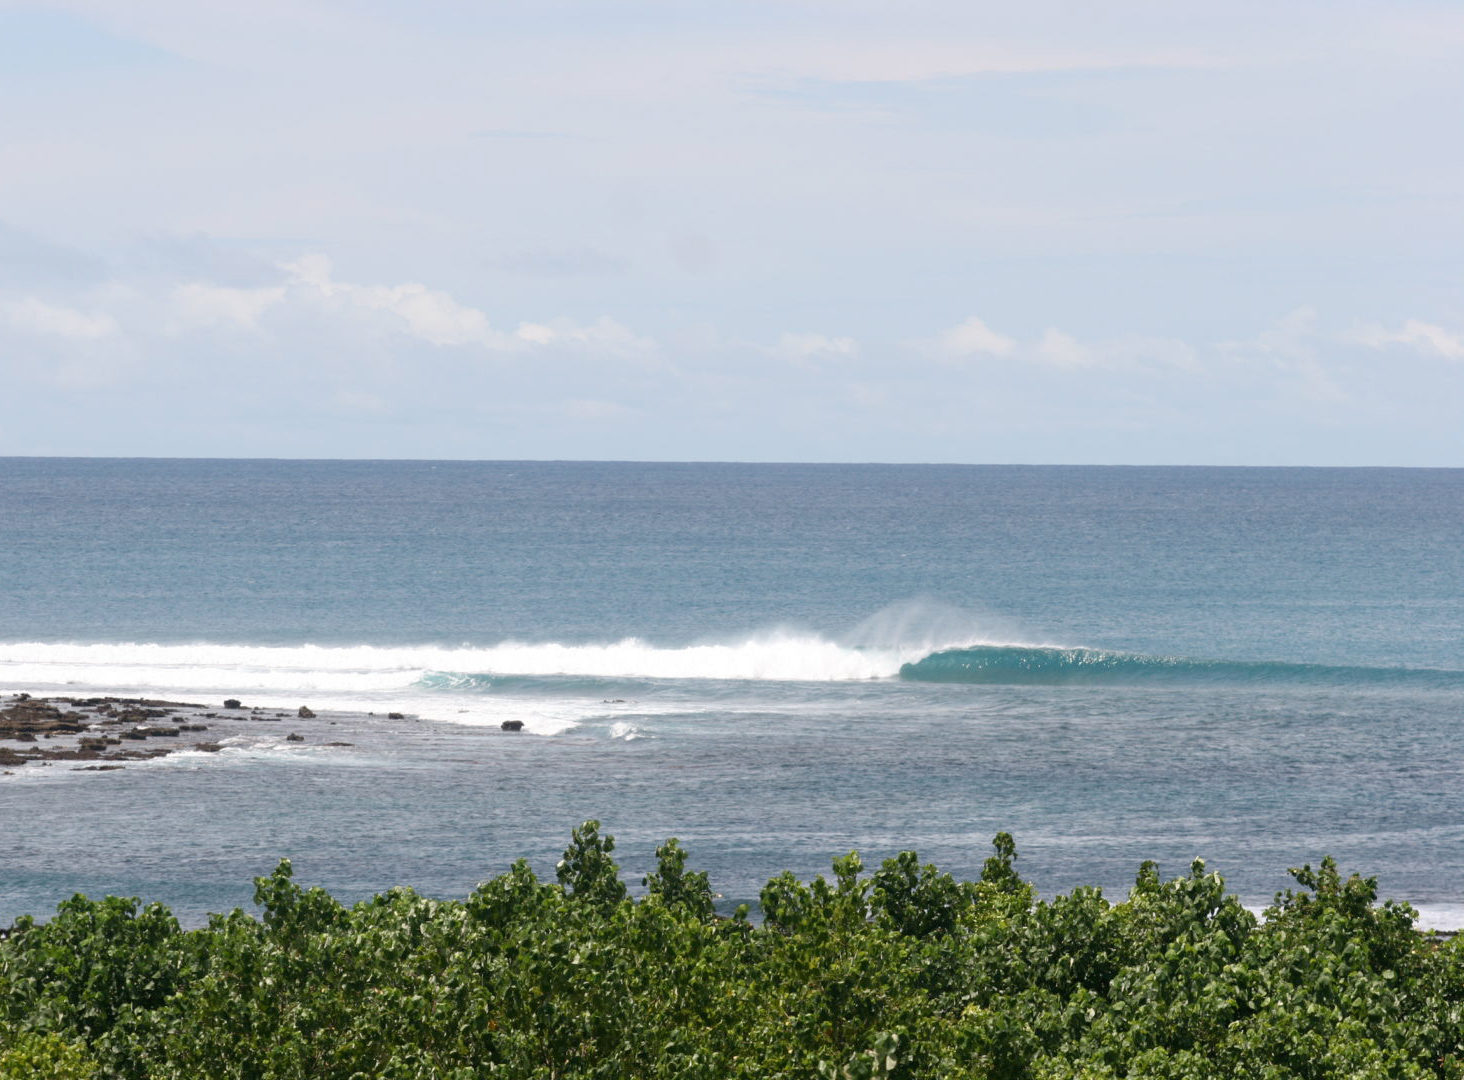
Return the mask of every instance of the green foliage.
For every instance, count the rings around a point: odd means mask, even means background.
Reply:
[[[556,878],[569,894],[581,902],[600,908],[607,908],[616,905],[626,897],[626,889],[618,874],[618,867],[609,854],[614,850],[614,838],[608,834],[602,838],[599,834],[599,821],[590,820],[572,831],[571,841],[556,869]]]
[[[0,943],[0,1077],[290,1080],[467,1080],[480,1077],[849,1080],[1036,1080],[1121,1078],[1464,1078],[1464,944],[1417,934],[1408,906],[1378,902],[1375,880],[1341,875],[1331,859],[1292,872],[1297,882],[1258,921],[1199,860],[1171,881],[1145,863],[1127,899],[1114,904],[1093,888],[1041,901],[1017,873],[1014,841],[1000,833],[978,882],[959,882],[904,851],[867,875],[857,853],[834,859],[831,877],[776,876],[761,892],[762,924],[716,915],[711,887],[675,839],[659,847],[643,900],[629,899],[612,856],[615,842],[592,821],[575,830],[553,883],[542,882],[522,860],[460,901],[438,901],[398,888],[351,907],[295,882],[288,860],[255,882],[260,918],[238,910],[185,933],[161,906],[114,898],[66,900],[47,924],[23,918]]]
[[[658,865],[657,871],[642,879],[651,897],[657,897],[663,903],[703,920],[710,919],[714,914],[714,895],[705,872],[688,872],[685,868],[687,853],[673,836],[656,850]]]
[[[0,1080],[90,1080],[97,1075],[97,1066],[86,1054],[83,1048],[56,1035],[22,1032],[17,1034],[0,1035]]]

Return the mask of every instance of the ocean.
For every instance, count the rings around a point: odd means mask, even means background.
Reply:
[[[599,818],[632,887],[651,868],[657,843],[677,835],[731,910],[785,868],[807,878],[856,848],[868,867],[908,847],[958,877],[976,877],[998,830],[1015,835],[1019,869],[1045,896],[1092,884],[1121,899],[1143,859],[1176,876],[1200,856],[1251,906],[1290,884],[1286,868],[1334,855],[1344,871],[1378,876],[1381,895],[1414,903],[1427,926],[1464,926],[1464,470],[73,459],[0,459],[0,693],[121,695],[318,710],[330,736],[287,742],[285,724],[230,734],[217,754],[187,751],[105,772],[29,764],[0,777],[0,820],[6,835],[0,926],[80,892],[163,900],[188,924],[250,902],[253,879],[289,856],[299,879],[352,901],[398,884],[458,897],[523,855],[547,878],[577,823]]]

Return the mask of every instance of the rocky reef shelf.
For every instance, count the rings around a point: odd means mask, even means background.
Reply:
[[[248,724],[292,722],[287,742],[312,742],[318,714],[304,705],[294,712],[273,708],[249,707],[232,698],[220,706],[142,698],[106,697],[39,697],[18,693],[0,700],[0,770],[9,775],[17,769],[67,764],[74,769],[101,771],[124,768],[127,762],[158,758],[180,750],[218,752],[223,746],[221,739],[243,732]],[[323,745],[350,745],[336,742]]]

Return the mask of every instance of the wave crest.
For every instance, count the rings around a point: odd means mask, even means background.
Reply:
[[[1231,661],[1148,655],[1087,648],[1005,645],[982,645],[941,650],[901,666],[899,676],[908,681],[1011,685],[1041,685],[1149,682],[1250,684],[1269,683],[1310,685],[1337,684],[1443,686],[1464,685],[1464,672],[1434,669],[1357,667],[1266,661]]]

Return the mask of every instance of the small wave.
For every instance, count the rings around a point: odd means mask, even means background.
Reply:
[[[908,681],[1012,685],[1040,685],[1150,682],[1325,685],[1336,684],[1359,685],[1464,686],[1464,672],[1450,670],[1338,666],[1264,661],[1230,661],[1147,655],[1097,649],[1000,645],[983,645],[937,651],[919,660],[901,665],[899,676]]]

